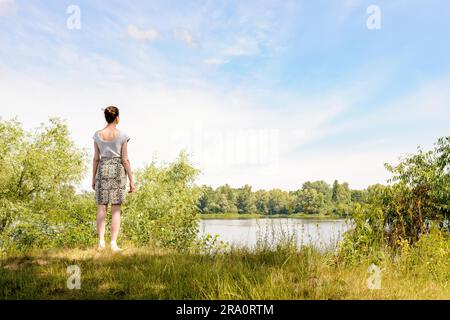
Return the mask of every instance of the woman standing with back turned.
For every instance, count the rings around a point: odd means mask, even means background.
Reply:
[[[130,192],[134,192],[134,184],[127,149],[127,144],[130,139],[126,134],[116,128],[120,120],[119,115],[119,108],[112,106],[108,106],[104,111],[105,118],[107,123],[106,127],[96,132],[93,137],[94,141],[94,150],[92,187],[95,191],[96,202],[98,206],[97,223],[97,229],[99,241],[98,246],[99,251],[105,249],[105,242],[104,238],[106,223],[106,216],[108,204],[111,204],[112,217],[111,232],[111,250],[115,252],[122,250],[118,246],[116,241],[119,233],[121,217],[121,205],[125,199],[127,178],[127,175],[130,183]]]

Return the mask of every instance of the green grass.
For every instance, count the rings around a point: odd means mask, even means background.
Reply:
[[[113,254],[109,251],[98,252],[93,249],[81,249],[37,251],[21,256],[3,257],[0,261],[0,299],[450,299],[449,266],[445,259],[437,274],[430,272],[429,261],[419,259],[406,261],[395,259],[388,259],[379,266],[383,269],[381,290],[368,290],[366,283],[368,275],[367,268],[372,262],[369,258],[354,265],[341,264],[333,252],[324,252],[308,247],[298,251],[288,246],[281,246],[275,252],[263,248],[255,251],[234,248],[228,253],[214,256],[190,253],[179,253],[154,247],[144,248],[131,247],[119,254]],[[68,290],[66,284],[68,275],[66,270],[68,265],[78,265],[81,270],[81,290]]]
[[[283,214],[269,215],[256,214],[242,213],[243,214],[237,213],[210,213],[206,214],[200,214],[201,219],[244,219],[267,218],[299,218],[322,219],[339,219],[344,217],[334,215],[310,214],[304,214],[300,213],[284,215]]]

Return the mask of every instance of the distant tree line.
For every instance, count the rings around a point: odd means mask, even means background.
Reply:
[[[296,213],[311,214],[321,214],[326,215],[330,214],[344,216],[350,214],[352,206],[356,203],[363,203],[368,199],[368,195],[371,187],[364,190],[356,190],[350,189],[348,183],[339,183],[336,179],[332,186],[324,181],[305,182],[300,189],[293,191],[285,191],[278,189],[252,191],[252,187],[249,184],[239,188],[233,188],[226,184],[215,189],[210,186],[203,185],[199,187],[201,195],[198,201],[197,205],[201,213],[254,213],[266,215],[292,214]]]

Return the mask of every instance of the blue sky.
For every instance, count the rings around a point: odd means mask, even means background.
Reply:
[[[31,128],[53,115],[66,119],[78,146],[92,149],[92,133],[104,125],[100,108],[113,104],[121,108],[122,120],[120,128],[131,135],[130,150],[135,167],[141,167],[155,157],[163,161],[171,161],[180,149],[187,149],[203,172],[198,182],[215,186],[226,183],[236,186],[248,183],[258,188],[297,189],[304,181],[322,179],[331,182],[336,178],[358,188],[385,181],[388,175],[383,166],[383,162],[395,162],[399,156],[415,151],[417,144],[429,148],[437,138],[449,134],[450,108],[450,44],[448,37],[450,22],[450,4],[440,1],[366,1],[360,0],[318,1],[41,1],[0,0],[0,116],[5,119],[17,115],[26,127]],[[378,5],[381,13],[381,30],[369,30],[366,25],[368,5]],[[80,10],[81,29],[69,29],[67,7],[75,4]],[[88,175],[82,185],[89,186]]]

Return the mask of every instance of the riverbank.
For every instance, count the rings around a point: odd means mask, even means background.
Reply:
[[[200,214],[200,219],[255,219],[266,218],[264,219],[271,218],[291,218],[314,219],[344,219],[346,218],[341,216],[335,215],[310,214],[303,214],[299,213],[293,214],[280,214],[272,215],[252,214],[242,213],[244,214],[236,213],[214,213],[212,214]]]
[[[235,249],[226,254],[208,255],[174,252],[166,249],[150,248],[129,248],[120,254],[114,254],[109,251],[98,252],[93,249],[81,249],[38,251],[22,256],[4,258],[0,259],[0,299],[450,299],[448,263],[431,265],[423,259],[387,259],[377,262],[381,270],[381,290],[370,290],[367,285],[369,275],[367,270],[374,260],[368,258],[355,264],[349,265],[341,261],[331,252],[320,252],[308,246],[299,252],[285,246],[274,251]],[[80,290],[71,290],[67,288],[68,266],[78,266],[81,273]]]

